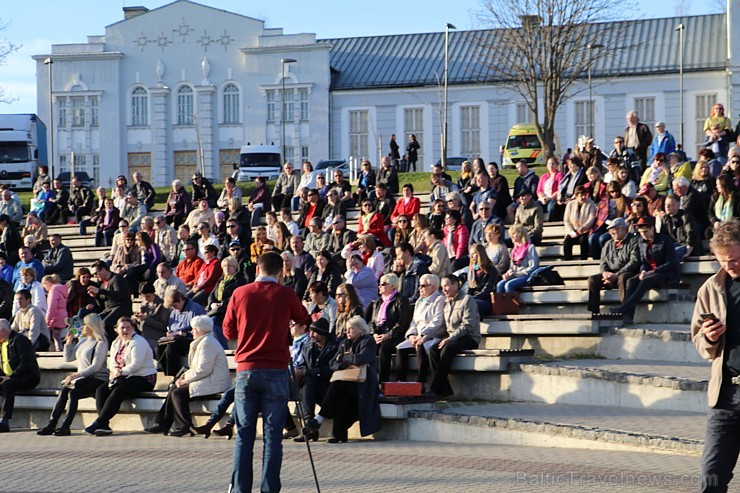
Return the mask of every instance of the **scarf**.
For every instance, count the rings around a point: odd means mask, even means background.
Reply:
[[[391,294],[386,296],[387,295],[381,295],[382,301],[378,314],[377,321],[377,326],[382,326],[385,322],[387,318],[387,309],[389,305],[397,293],[394,289]]]
[[[224,301],[223,299],[223,295],[225,287],[230,281],[234,279],[235,275],[234,273],[234,275],[226,277],[224,277],[222,281],[218,284],[217,293],[217,300]]]
[[[658,162],[654,162],[650,168],[650,173],[648,179],[648,183],[656,184],[658,180],[659,176],[663,170],[663,166]]]
[[[465,172],[461,172],[460,179],[464,181],[469,179],[472,175],[472,173],[467,171],[463,171]]]
[[[721,221],[725,221],[733,219],[733,198],[731,194],[729,199],[725,200],[721,193],[715,203],[714,210],[715,216]]]
[[[519,265],[525,257],[527,253],[528,249],[530,245],[529,241],[528,241],[520,245],[516,245],[512,248],[511,257],[512,261],[515,265]]]

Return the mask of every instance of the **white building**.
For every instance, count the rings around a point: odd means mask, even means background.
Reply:
[[[230,175],[240,146],[248,142],[282,144],[282,73],[285,68],[285,147],[288,160],[360,157],[369,156],[373,162],[389,152],[388,139],[394,133],[402,145],[408,133],[415,133],[422,144],[419,161],[427,168],[440,157],[439,93],[438,78],[444,67],[444,33],[417,34],[317,40],[314,34],[284,34],[281,29],[266,29],[262,21],[183,0],[150,11],[143,7],[124,8],[124,20],[106,27],[104,36],[89,36],[87,44],[53,45],[51,54],[37,55],[39,114],[51,131],[47,58],[52,58],[54,151],[57,169],[69,169],[70,153],[74,151],[76,169],[85,168],[106,186],[116,175],[140,170],[154,185],[164,185],[174,178],[188,179],[197,166],[199,141],[206,175],[218,179]],[[678,140],[680,131],[678,23],[685,26],[684,86],[683,90],[685,150],[693,156],[703,140],[702,125],[715,101],[723,102],[735,125],[740,107],[740,38],[727,28],[740,16],[740,0],[728,0],[728,14],[645,20],[626,22],[629,35],[627,40],[598,40],[606,45],[628,42],[635,47],[617,60],[603,59],[593,72],[594,122],[589,122],[589,99],[585,76],[575,95],[559,110],[555,128],[562,148],[573,147],[578,135],[591,133],[606,150],[613,136],[624,132],[626,111],[635,109],[648,125],[662,119]],[[531,119],[520,97],[486,77],[475,54],[474,31],[452,31],[450,42],[448,155],[480,156],[495,161],[511,125]],[[281,59],[293,59],[297,62],[281,64]]]

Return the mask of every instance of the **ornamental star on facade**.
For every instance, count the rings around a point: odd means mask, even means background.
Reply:
[[[208,46],[214,43],[215,41],[211,36],[206,33],[208,32],[204,30],[203,34],[197,41],[203,48],[207,53],[208,47]]]
[[[185,42],[187,37],[191,32],[196,30],[188,25],[183,16],[180,23],[177,27],[172,30],[175,35],[181,37],[183,43]]]
[[[163,31],[162,31],[160,35],[153,41],[154,44],[160,48],[163,53],[165,49],[170,43],[171,45],[172,41],[165,35]]]

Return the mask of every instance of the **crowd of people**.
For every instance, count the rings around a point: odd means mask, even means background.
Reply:
[[[193,433],[209,435],[220,415],[200,427],[193,426],[187,402],[230,391],[230,382],[224,352],[234,333],[231,305],[260,278],[260,258],[279,258],[279,273],[271,276],[293,291],[304,313],[291,321],[291,356],[308,425],[304,434],[287,418],[284,435],[298,440],[316,439],[324,417],[333,419],[333,443],[345,442],[349,426],[358,419],[363,436],[379,429],[378,384],[408,378],[410,354],[419,362],[416,378],[433,397],[446,398],[454,393],[448,377],[455,355],[480,345],[480,318],[492,313],[494,293],[515,293],[531,282],[541,266],[536,246],[542,244],[544,222],[563,221],[563,260],[571,260],[577,244],[581,259],[599,259],[600,273],[589,278],[589,311],[599,314],[601,289],[619,288],[621,304],[611,310],[631,322],[638,302],[649,289],[679,281],[681,261],[703,252],[702,242],[720,222],[740,216],[740,149],[714,145],[730,136],[729,120],[707,122],[707,145],[693,168],[660,121],[654,137],[631,111],[625,133],[614,138],[614,148],[604,163],[592,138],[562,160],[550,158],[541,177],[523,161],[516,164],[517,177],[511,188],[495,162],[465,161],[456,181],[437,165],[433,168],[427,214],[411,183],[400,183],[393,156],[383,157],[376,173],[369,161],[363,162],[354,188],[338,168],[331,176],[315,172],[309,161],[297,169],[287,162],[272,191],[261,178],[248,198],[230,177],[220,194],[199,172],[193,175],[189,191],[180,180],[174,180],[163,211],[154,211],[154,189],[135,172],[132,186],[120,175],[112,192],[100,187],[94,193],[74,179],[70,191],[42,172],[27,216],[18,215],[15,194],[3,189],[0,205],[0,315],[0,336],[4,403],[0,431],[7,431],[12,412],[13,392],[38,384],[38,367],[26,355],[16,368],[11,352],[64,351],[65,359],[77,362],[78,371],[66,379],[48,424],[38,434],[68,436],[79,398],[95,396],[99,418],[84,431],[97,435],[111,434],[110,421],[125,400],[154,388],[158,371],[173,379],[162,409],[148,432],[181,436]],[[47,224],[78,223],[81,236],[95,228],[95,245],[107,248],[104,257],[89,266],[76,266],[60,234],[48,234]],[[331,381],[332,373],[352,365],[368,365],[364,382]],[[359,209],[357,228],[349,229],[346,216],[351,206]],[[222,417],[235,392],[225,393]],[[68,331],[76,320],[82,330]]]

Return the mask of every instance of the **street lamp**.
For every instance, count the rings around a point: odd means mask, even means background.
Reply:
[[[684,37],[685,25],[681,23],[674,29],[679,32],[679,61],[680,65],[679,78],[679,82],[680,86],[679,90],[680,94],[680,141],[683,149],[685,150],[684,135],[684,74],[683,76],[684,68]]]
[[[292,63],[296,63],[297,60],[289,58],[281,58],[282,70],[282,82],[281,101],[282,105],[281,120],[282,133],[281,134],[282,156],[284,162],[286,160],[285,129],[286,106],[285,99],[285,71],[286,65]]]
[[[49,170],[50,175],[53,179],[54,175],[54,121],[53,103],[52,80],[52,69],[53,61],[51,57],[47,57],[43,63],[48,66],[49,97],[50,113],[50,152],[48,160]]]
[[[587,47],[589,51],[588,74],[589,96],[589,137],[593,138],[592,131],[594,127],[594,111],[592,93],[592,82],[591,69],[593,64],[593,60],[592,53],[593,49],[603,48],[605,46],[602,44],[593,44],[589,43]]]
[[[447,126],[448,114],[448,77],[449,55],[449,29],[456,29],[456,27],[450,23],[446,23],[445,30],[445,54],[444,77],[444,105],[443,126],[441,148],[441,161],[442,169],[446,171],[447,145],[447,140],[448,130]]]

